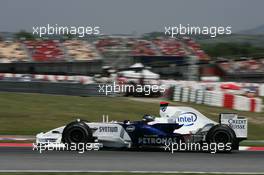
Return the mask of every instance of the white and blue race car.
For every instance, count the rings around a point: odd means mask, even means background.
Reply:
[[[167,102],[160,102],[160,117],[154,117],[146,114],[141,121],[130,121],[126,120],[122,122],[113,121],[109,122],[91,122],[79,120],[70,123],[65,126],[58,127],[47,132],[37,134],[36,139],[37,144],[49,143],[54,144],[91,143],[99,143],[102,147],[115,148],[138,148],[152,146],[161,147],[169,143],[176,143],[180,142],[189,143],[217,143],[230,144],[232,150],[237,150],[239,146],[240,141],[247,139],[247,119],[244,117],[240,117],[236,114],[230,113],[221,113],[219,117],[219,122],[216,122],[208,118],[196,110],[190,107],[169,106]]]

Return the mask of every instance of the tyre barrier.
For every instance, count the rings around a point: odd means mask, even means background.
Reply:
[[[176,101],[181,101],[181,99],[182,87],[178,86],[175,86],[173,100]]]
[[[184,87],[182,90],[182,102],[188,102],[189,100],[189,88],[188,87]]]
[[[259,96],[260,96],[264,97],[264,84],[261,84],[259,88]]]
[[[197,91],[196,89],[196,96],[195,100],[197,104],[202,104],[203,103],[204,95],[204,91],[202,89],[198,89]]]
[[[209,105],[209,106],[224,107],[229,109],[233,109],[243,111],[257,112],[261,112],[262,110],[262,99],[258,98],[251,98],[239,95],[229,94],[224,92],[214,91],[210,91],[202,89],[195,89],[188,87],[175,86],[174,91],[173,99],[174,101],[183,102],[193,102],[193,103]]]
[[[189,101],[194,103],[196,100],[196,90],[195,89],[191,89],[190,92]]]

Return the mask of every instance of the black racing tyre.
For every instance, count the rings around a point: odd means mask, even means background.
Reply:
[[[92,131],[89,127],[85,122],[86,121],[76,121],[69,123],[64,129],[62,135],[62,142],[65,143],[71,144],[74,143],[90,143],[94,142],[94,137],[93,139]]]
[[[234,131],[227,125],[224,125],[220,124],[212,127],[208,132],[206,136],[206,141],[208,144],[212,144],[212,143],[216,144],[220,144],[229,145],[227,149],[226,145],[224,150],[217,150],[217,152],[231,152],[236,145],[237,141],[236,140],[236,135]]]

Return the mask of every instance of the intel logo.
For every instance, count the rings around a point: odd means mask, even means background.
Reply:
[[[190,126],[194,124],[195,123],[197,119],[197,115],[194,113],[190,112],[187,112],[180,114],[177,120],[177,121],[179,124],[180,125],[186,126]]]

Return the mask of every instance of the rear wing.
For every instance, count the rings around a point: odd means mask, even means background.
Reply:
[[[225,124],[227,125],[234,130],[235,133],[237,138],[241,138],[246,139],[248,134],[248,122],[247,118],[238,116],[236,113],[221,113],[219,117],[219,123],[221,124]]]

